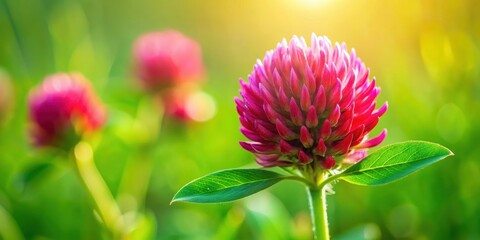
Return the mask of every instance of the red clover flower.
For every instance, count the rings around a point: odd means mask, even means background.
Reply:
[[[147,33],[139,37],[134,44],[133,55],[137,78],[141,81],[141,84],[145,89],[154,91],[160,89],[185,82],[200,80],[204,73],[204,68],[202,63],[201,48],[197,42],[185,36],[181,33],[174,30],[168,30],[161,32],[153,32]]]
[[[90,84],[81,74],[70,74],[61,73],[47,76],[42,84],[36,88],[30,93],[29,100],[29,116],[32,124],[31,133],[35,145],[39,146],[70,147],[84,135],[98,129],[104,123],[106,116],[104,108],[96,97]]]
[[[345,163],[355,163],[366,157],[366,149],[376,146],[382,142],[387,134],[385,129],[376,137],[368,138],[367,134],[374,128],[387,109],[387,103],[376,109],[376,99],[380,91],[375,85],[375,78],[369,79],[369,71],[361,60],[356,55],[354,50],[349,51],[344,43],[333,45],[327,37],[318,37],[313,33],[309,47],[303,38],[293,37],[288,44],[285,38],[274,50],[268,51],[262,61],[258,60],[253,71],[248,77],[248,83],[241,78],[241,98],[235,98],[242,133],[252,141],[240,143],[243,148],[255,154],[257,163],[265,167],[280,166],[295,166],[299,168],[310,166],[314,169],[321,165],[325,169],[334,168],[343,157]]]

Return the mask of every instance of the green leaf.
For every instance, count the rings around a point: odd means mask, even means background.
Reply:
[[[34,186],[44,180],[46,175],[54,170],[55,165],[49,161],[44,161],[46,162],[41,162],[35,163],[22,170],[15,178],[15,186],[22,192]]]
[[[419,169],[452,155],[454,154],[448,149],[438,144],[421,141],[409,141],[386,146],[374,152],[357,164],[353,165],[338,176],[339,178],[354,184],[363,185],[374,185],[385,184],[399,179]]]
[[[179,190],[173,198],[172,203],[180,201],[186,202],[207,203],[216,203],[236,200],[250,195],[269,187],[283,179],[292,178],[275,172],[259,169],[231,169],[216,172],[192,181]]]

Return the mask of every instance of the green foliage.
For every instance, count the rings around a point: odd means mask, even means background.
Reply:
[[[428,165],[436,162],[454,154],[450,150],[438,144],[421,141],[410,141],[389,145],[382,148],[371,154],[360,162],[352,166],[336,177],[351,183],[361,185],[376,185],[389,183],[399,179],[411,173]]]
[[[327,183],[336,179],[341,179],[354,184],[361,185],[377,185],[389,183],[399,179],[413,172],[454,154],[450,150],[438,144],[422,141],[407,141],[386,146],[374,152],[357,164],[350,167],[340,174],[332,176],[321,185],[322,188]],[[192,181],[179,190],[171,202],[180,202],[213,203],[232,201],[245,197],[265,189],[282,180],[292,178],[299,180],[298,178],[279,174],[275,172],[259,169],[229,169],[210,174]]]
[[[45,162],[41,162],[35,163],[29,166],[17,175],[15,183],[19,190],[25,190],[31,187],[45,179],[46,176],[54,170],[55,165],[51,162]]]
[[[271,186],[276,183],[289,177],[274,172],[260,169],[230,169],[216,172],[192,181],[179,190],[171,202],[183,201],[186,202],[209,203],[214,203],[232,201],[248,196]]]

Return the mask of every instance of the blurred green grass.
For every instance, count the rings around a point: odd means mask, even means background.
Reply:
[[[332,236],[345,236],[366,226],[380,232],[380,236],[374,232],[369,237],[387,239],[480,239],[480,173],[478,137],[480,133],[480,17],[480,3],[474,0],[374,1],[319,0],[243,1],[134,1],[54,0],[48,1],[0,0],[0,65],[10,76],[14,87],[15,101],[11,116],[0,125],[0,205],[10,213],[27,239],[101,239],[100,227],[89,209],[88,199],[75,175],[66,166],[65,161],[48,152],[35,150],[28,144],[26,100],[28,91],[48,74],[60,71],[79,71],[91,80],[96,90],[109,109],[109,119],[98,142],[96,161],[103,176],[114,193],[118,191],[122,170],[137,148],[123,140],[117,130],[126,119],[133,117],[142,98],[142,92],[135,90],[130,58],[132,41],[143,32],[174,28],[199,41],[208,73],[205,91],[213,96],[217,104],[217,115],[209,122],[185,126],[167,119],[151,157],[155,162],[146,206],[157,219],[157,239],[311,239],[304,188],[295,183],[282,183],[265,193],[233,203],[214,205],[168,204],[174,192],[190,180],[216,170],[246,166],[255,166],[252,155],[240,148],[237,142],[242,139],[232,97],[238,94],[238,78],[248,76],[256,60],[283,38],[290,38],[293,34],[309,38],[311,32],[327,36],[333,41],[345,41],[367,63],[381,88],[380,101],[389,101],[389,109],[374,133],[386,127],[389,131],[386,143],[412,139],[421,139],[440,143],[450,148],[457,155],[391,185],[368,188],[338,183],[335,187],[336,195],[328,197],[330,225]],[[22,186],[19,174],[34,163],[52,160],[56,163],[54,170],[37,178],[31,186]],[[265,198],[273,202],[265,206]]]

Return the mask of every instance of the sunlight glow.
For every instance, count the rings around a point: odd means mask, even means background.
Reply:
[[[318,6],[326,3],[330,1],[328,0],[291,0],[291,2],[295,3],[297,5],[302,5],[306,7],[313,7]]]

